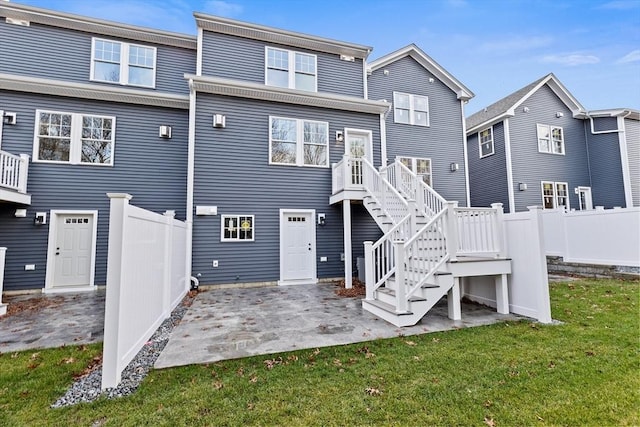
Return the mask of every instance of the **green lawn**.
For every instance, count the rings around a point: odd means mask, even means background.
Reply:
[[[544,426],[548,425],[591,426],[640,425],[640,318],[639,311],[640,281],[582,280],[551,285],[553,318],[564,322],[558,325],[542,325],[523,321],[344,346],[300,351],[203,365],[152,371],[134,396],[51,410],[48,406],[62,395],[71,382],[73,374],[82,371],[102,349],[97,345],[0,355],[0,426],[45,425],[328,425],[385,425]]]

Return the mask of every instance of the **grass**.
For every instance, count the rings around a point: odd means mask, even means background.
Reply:
[[[640,425],[640,404],[639,311],[640,281],[582,280],[551,285],[553,318],[564,322],[558,325],[542,325],[525,321],[335,347],[292,352],[203,365],[152,371],[135,395],[115,400],[105,400],[59,409],[50,409],[49,405],[62,395],[72,381],[73,374],[82,371],[102,349],[96,345],[0,355],[0,426],[73,425],[288,425],[354,425],[605,426]]]

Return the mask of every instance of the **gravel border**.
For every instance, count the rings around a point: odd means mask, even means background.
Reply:
[[[184,298],[180,304],[174,309],[169,318],[165,319],[130,363],[122,372],[121,381],[117,387],[101,390],[102,365],[98,365],[87,375],[77,380],[60,399],[50,406],[56,408],[73,405],[83,402],[93,402],[102,396],[111,399],[129,395],[135,392],[152,367],[167,343],[174,327],[179,324],[182,318],[191,305],[196,295],[190,292]]]

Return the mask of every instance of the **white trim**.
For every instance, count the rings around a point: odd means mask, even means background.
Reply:
[[[415,175],[419,177],[423,176],[428,174],[419,174],[417,171],[417,160],[427,160],[429,163],[429,182],[428,184],[432,189],[434,185],[433,178],[433,163],[431,158],[410,156],[398,155],[395,160],[402,162],[402,159],[407,159],[411,160],[411,166],[406,168],[412,171]]]
[[[509,119],[505,118],[503,125],[504,138],[505,148],[505,157],[507,177],[508,195],[509,209],[509,213],[515,213],[516,211],[515,198],[513,176],[513,172],[511,151],[510,134]]]
[[[548,154],[561,155],[565,155],[566,151],[564,133],[563,127],[541,123],[536,123],[536,141],[539,153]],[[549,151],[542,151],[540,148],[540,137],[539,128],[541,127],[547,127],[549,134]],[[553,136],[553,129],[560,129],[561,132],[562,152],[555,152],[555,146]]]
[[[416,126],[430,127],[430,112],[429,97],[425,95],[421,95],[408,93],[403,92],[393,91],[393,117],[394,123]],[[407,123],[401,122],[396,119],[396,109],[401,109],[395,105],[397,105],[396,97],[400,95],[409,96],[409,105],[408,114],[409,122]],[[426,124],[415,123],[415,112],[421,110],[415,110],[414,105],[414,98],[424,98],[426,101],[426,111],[420,111],[426,114]],[[401,110],[407,110],[406,108]]]
[[[549,209],[553,209],[562,208],[569,212],[570,206],[570,199],[568,182],[554,181],[547,181],[541,180],[540,183],[541,194],[542,208],[544,210]],[[546,208],[544,198],[545,197],[544,190],[544,184],[551,184],[553,191],[552,199],[553,205],[551,208]],[[557,186],[560,185],[564,185],[566,192],[566,206],[558,204],[558,195]]]
[[[191,35],[129,25],[122,23],[44,9],[7,2],[0,2],[0,15],[10,18],[38,23],[51,26],[71,29],[89,33],[122,38],[150,43],[179,47],[193,50],[197,50],[196,38]]]
[[[366,152],[366,158],[373,166],[373,146],[372,131],[363,129],[351,128],[344,128],[344,134],[345,144],[344,142],[345,150],[345,154],[350,156],[349,136],[349,134],[362,135],[366,135],[368,140],[368,146]]]
[[[157,58],[157,48],[153,46],[149,46],[138,44],[125,42],[117,40],[111,40],[98,37],[92,37],[91,47],[90,70],[90,76],[89,80],[102,83],[113,84],[118,84],[124,86],[141,87],[154,89],[156,84]],[[120,48],[119,74],[119,80],[117,81],[103,80],[95,77],[95,64],[96,60],[95,55],[95,46],[97,41],[120,44],[121,50]],[[129,82],[129,70],[130,66],[137,66],[129,64],[130,50],[131,46],[146,49],[151,49],[153,52],[152,81],[150,85],[138,84],[133,84]]]
[[[3,133],[4,115],[4,111],[0,109],[0,151],[2,147]],[[1,300],[1,295],[0,298]]]
[[[460,100],[462,129],[463,143],[464,166],[465,170],[466,202],[466,206],[471,207],[470,194],[469,162],[467,142],[466,123],[464,106],[467,101],[463,100]]]
[[[477,135],[478,141],[479,159],[485,158],[491,156],[495,154],[495,141],[493,131],[493,126],[489,126],[489,127],[483,129],[479,131]],[[489,130],[490,134],[491,146],[491,152],[487,154],[483,155],[482,150],[482,145],[483,143],[481,137],[481,133],[485,131]]]
[[[255,215],[251,214],[222,214],[220,221],[220,242],[228,243],[229,242],[255,242]],[[247,218],[250,217],[251,219],[251,239],[241,239],[239,233],[237,238],[224,238],[224,222],[225,218],[237,218],[238,222],[239,223],[241,217]],[[237,225],[240,227],[240,224]]]
[[[104,116],[95,114],[75,113],[37,109],[35,113],[34,136],[32,156],[32,163],[39,163],[73,165],[109,167],[114,167],[116,136],[116,116]],[[39,141],[40,113],[63,115],[71,115],[71,132],[70,137],[69,160],[65,161],[43,160],[39,158]],[[93,163],[81,161],[82,141],[82,122],[84,117],[93,117],[103,119],[110,119],[112,122],[111,135],[112,133],[111,146],[111,159],[110,163]]]
[[[135,89],[111,85],[78,83],[58,80],[22,76],[0,73],[0,89],[31,93],[78,98],[83,99],[118,102],[130,104],[137,104],[182,109],[189,109],[189,96],[155,92],[148,90]]]
[[[381,164],[382,166],[386,167],[388,163],[387,150],[386,126],[385,114],[380,114],[380,136]]]
[[[578,186],[577,188],[578,200],[578,204],[579,210],[588,210],[594,209],[593,208],[592,190],[590,186]],[[588,194],[588,198],[586,199],[587,203],[587,206],[583,209],[582,206],[581,198],[580,194],[581,192],[585,192],[585,194]]]
[[[309,56],[314,58],[314,63],[315,73],[313,74],[314,78],[314,87],[312,91],[304,90],[308,92],[318,92],[318,66],[317,55],[309,53],[275,47],[273,46],[265,46],[264,65],[264,84],[268,86],[277,87],[283,87],[281,86],[273,85],[268,83],[268,75],[270,67],[268,65],[268,53],[270,49],[275,51],[286,52],[288,57],[288,63],[287,74],[288,78],[286,89],[303,90],[305,89],[296,88],[296,76],[297,72],[296,67],[296,56],[297,54]]]
[[[316,218],[315,209],[279,209],[279,221],[280,227],[279,236],[280,280],[278,280],[278,286],[287,285],[310,284],[315,284],[318,282],[317,275],[317,259],[316,236],[315,218]],[[312,269],[312,277],[308,280],[283,280],[285,251],[284,242],[282,238],[283,229],[285,225],[284,219],[286,214],[310,214],[310,226],[313,230],[311,238],[313,264]]]
[[[366,59],[362,59],[363,75],[363,94],[364,99],[369,99],[368,96],[368,85],[367,66]]]
[[[197,47],[196,70],[196,75],[201,76],[202,74],[202,65],[203,58],[202,60],[203,42],[203,29],[200,27],[198,27],[197,32]]]
[[[45,278],[45,286],[42,293],[68,292],[94,290],[96,254],[98,219],[98,210],[49,210],[49,226],[47,252],[47,260]],[[58,287],[54,286],[55,265],[57,230],[57,225],[58,217],[64,215],[91,215],[93,218],[90,277],[88,286]]]
[[[365,59],[372,50],[372,47],[334,40],[260,25],[194,12],[194,17],[198,26],[206,30],[222,34],[232,35],[249,39],[260,40],[269,43],[341,55],[353,56],[357,58]]]
[[[330,163],[329,124],[328,122],[315,120],[299,119],[288,117],[274,116],[269,115],[269,125],[268,123],[269,133],[268,137],[269,143],[269,154],[268,165],[285,166],[308,167],[315,168],[330,168]],[[271,124],[273,119],[287,120],[296,122],[296,163],[281,163],[272,161],[272,142]],[[304,143],[304,122],[321,124],[325,125],[327,133],[326,138],[326,165],[320,165],[304,164],[304,148],[305,144],[320,145],[315,143]]]
[[[303,91],[266,85],[238,80],[185,74],[185,79],[192,80],[194,89],[201,92],[236,97],[254,99],[298,105],[312,106],[334,110],[343,110],[355,112],[378,114],[386,112],[390,104],[383,101],[366,100],[361,98],[334,94]],[[0,89],[2,88],[0,79]]]
[[[617,126],[620,131],[618,133],[618,137],[621,160],[621,164],[625,198],[625,204],[627,208],[633,207],[633,197],[630,167],[629,164],[629,158],[626,139],[626,131],[625,116],[617,116]]]
[[[188,148],[187,171],[186,200],[186,217],[185,222],[187,226],[186,245],[185,254],[186,260],[185,264],[186,272],[185,277],[191,277],[192,267],[192,255],[193,249],[192,245],[193,239],[194,189],[195,153],[195,145],[196,141],[195,137],[196,117],[196,100],[197,92],[193,89],[191,79],[189,82],[190,93],[189,100],[190,109],[189,107]]]

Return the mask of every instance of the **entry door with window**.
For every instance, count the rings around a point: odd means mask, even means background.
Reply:
[[[90,286],[93,249],[93,215],[73,215],[61,214],[56,216],[57,220],[56,226],[54,271],[53,282],[54,287]]]
[[[591,194],[591,187],[578,187],[578,196],[579,200],[580,210],[589,210],[593,209],[592,199]]]
[[[281,277],[280,284],[292,284],[313,283],[317,282],[315,257],[316,258],[314,212],[293,212],[283,212],[281,216],[281,258],[280,262],[281,266]]]
[[[371,132],[369,131],[360,131],[345,129],[346,138],[345,136],[346,143],[345,146],[346,154],[350,155],[352,159],[351,175],[352,177],[352,184],[360,185],[364,182],[362,180],[363,164],[358,159],[363,158],[372,163]]]

